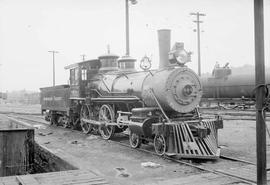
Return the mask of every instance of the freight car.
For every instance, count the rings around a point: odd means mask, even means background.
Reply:
[[[1,92],[0,93],[0,99],[6,100],[7,98],[7,93]]]
[[[223,67],[215,66],[212,73],[212,77],[202,77],[201,80],[203,87],[203,91],[202,102],[212,102],[228,104],[239,105],[246,106],[255,105],[255,76],[254,72],[250,72],[251,69],[249,67],[247,72],[243,72],[239,74],[233,73],[231,68],[229,68],[228,63]],[[266,84],[270,84],[270,78],[269,74],[266,74]]]
[[[190,53],[185,51],[183,43],[176,43],[170,52],[170,30],[159,30],[160,66],[159,70],[149,70],[150,63],[149,58],[144,57],[140,64],[145,71],[136,71],[134,68],[134,59],[127,57],[119,59],[116,55],[109,53],[101,56],[96,60],[91,60],[67,66],[66,69],[70,70],[70,85],[45,88],[41,88],[41,96],[42,112],[47,112],[52,123],[76,126],[80,123],[82,131],[87,134],[95,130],[99,132],[104,139],[110,139],[116,133],[123,132],[128,128],[130,145],[134,148],[140,147],[141,143],[153,143],[156,153],[160,155],[176,155],[186,158],[205,158],[209,159],[218,158],[220,153],[217,140],[217,133],[219,128],[222,128],[222,120],[219,116],[212,119],[203,119],[198,111],[197,107],[201,99],[202,93],[202,87],[198,76],[184,64],[190,61]],[[61,108],[57,106],[61,104]]]

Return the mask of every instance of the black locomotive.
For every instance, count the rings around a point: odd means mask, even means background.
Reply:
[[[219,158],[219,151],[217,139],[217,130],[223,126],[221,118],[217,117],[210,119],[203,119],[199,113],[197,107],[201,99],[202,93],[202,88],[201,83],[198,77],[192,70],[185,66],[186,62],[190,61],[190,53],[185,51],[183,43],[176,43],[170,52],[170,32],[167,30],[159,30],[160,56],[160,68],[157,70],[149,70],[149,61],[146,56],[140,63],[144,71],[135,71],[134,66],[135,60],[129,57],[124,57],[120,59],[115,55],[109,52],[94,60],[90,60],[74,64],[66,67],[70,72],[70,85],[64,85],[52,87],[41,88],[41,98],[42,112],[47,112],[47,119],[54,124],[60,124],[66,127],[75,127],[80,126],[84,133],[89,133],[93,131],[99,132],[104,139],[109,139],[115,134],[129,129],[129,139],[131,147],[136,148],[143,143],[153,142],[155,150],[159,155],[176,155],[186,158]]]

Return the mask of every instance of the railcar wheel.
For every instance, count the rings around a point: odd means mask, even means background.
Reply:
[[[129,135],[129,142],[131,147],[134,148],[139,148],[141,144],[142,141],[138,134],[132,133]]]
[[[63,119],[62,122],[62,126],[65,128],[69,128],[70,126],[69,122],[67,120]]]
[[[102,137],[102,138],[107,140],[110,139],[113,135],[115,130],[115,126],[111,125],[106,125],[106,124],[114,122],[114,112],[111,106],[109,105],[102,105],[99,112],[99,121],[104,122],[106,123],[99,126],[99,131]]]
[[[57,114],[53,113],[51,113],[50,125],[53,125],[58,126],[58,118]]]
[[[57,122],[59,126],[62,126],[63,118],[62,116],[58,116],[57,118]]]
[[[154,147],[157,154],[161,156],[165,154],[167,148],[165,139],[163,135],[155,135],[154,142]]]
[[[51,120],[51,115],[50,111],[46,111],[45,113],[45,117],[44,117],[46,121],[50,122]]]
[[[88,134],[93,130],[93,126],[89,123],[86,122],[82,119],[90,119],[90,113],[89,109],[87,105],[83,105],[83,106],[80,113],[80,122],[81,128],[83,133]]]
[[[75,121],[71,122],[70,123],[70,128],[74,130],[79,129],[77,130],[81,130],[81,126],[80,122],[81,124],[80,118],[79,118],[75,119]]]
[[[63,116],[62,118],[61,116],[59,123],[61,123],[61,125],[65,128],[69,128],[70,126],[69,118],[67,116]]]

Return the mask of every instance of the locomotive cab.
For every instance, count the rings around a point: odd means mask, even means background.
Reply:
[[[70,99],[76,99],[85,98],[87,93],[86,92],[86,88],[89,81],[90,80],[97,74],[101,65],[99,60],[97,59],[93,59],[95,60],[89,60],[78,63],[73,64],[65,67],[65,69],[69,70],[70,72],[70,76],[69,80],[70,86]]]

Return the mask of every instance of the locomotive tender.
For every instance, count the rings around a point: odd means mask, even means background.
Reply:
[[[203,119],[198,111],[197,107],[201,99],[202,93],[202,87],[199,78],[192,70],[185,66],[185,63],[190,61],[190,53],[185,51],[183,43],[176,43],[170,52],[170,30],[159,30],[160,69],[149,71],[147,67],[149,64],[146,56],[142,62],[145,71],[136,71],[134,67],[135,60],[129,57],[125,57],[120,59],[115,55],[110,53],[100,56],[98,59],[85,61],[65,67],[70,70],[70,85],[64,85],[52,87],[41,88],[41,105],[42,112],[47,112],[46,119],[50,120],[52,124],[60,124],[66,127],[75,127],[79,125],[84,133],[89,133],[93,131],[99,132],[104,139],[110,139],[114,133],[118,133],[129,129],[129,139],[131,147],[135,148],[140,147],[141,143],[145,143],[153,142],[156,153],[160,155],[176,155],[185,158],[199,158],[214,159],[219,157],[220,151],[218,146],[217,133],[218,129],[223,127],[222,119],[218,116],[212,119]]]

